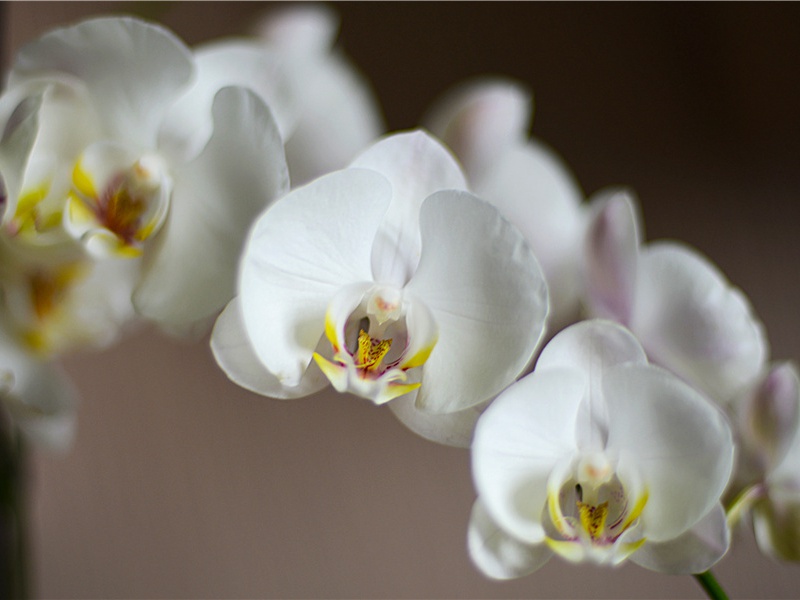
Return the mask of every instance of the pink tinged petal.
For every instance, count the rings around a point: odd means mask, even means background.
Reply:
[[[460,411],[444,414],[433,414],[416,408],[416,394],[411,393],[395,399],[387,404],[395,416],[409,429],[420,436],[437,443],[454,447],[469,448],[472,440],[476,424],[486,405],[473,406]]]
[[[283,399],[303,397],[315,393],[328,385],[328,380],[313,363],[303,375],[297,387],[284,387],[277,378],[269,372],[256,355],[245,330],[238,298],[234,298],[217,319],[211,337],[211,349],[218,364],[230,379],[239,386],[260,395]]]
[[[740,290],[731,286],[720,271],[706,258],[690,248],[674,243],[663,242],[649,245],[641,251],[638,270],[636,299],[631,328],[641,341],[652,361],[665,367],[689,382],[718,402],[726,403],[748,386],[753,384],[763,369],[768,355],[768,347],[762,324],[754,315],[749,302]]]
[[[287,78],[276,55],[255,42],[256,41],[219,41],[199,46],[194,52],[197,75],[192,84],[170,108],[159,134],[159,147],[178,159],[186,160],[197,155],[212,135],[213,125],[211,117],[213,100],[218,90],[228,86],[239,86],[248,88],[258,95],[267,105],[276,123],[282,139],[286,138],[294,126],[296,109],[292,107],[293,100]]]
[[[593,316],[610,319],[630,327],[636,288],[637,264],[641,239],[638,214],[633,196],[625,190],[609,190],[596,196],[592,201],[592,212],[586,234],[585,251],[586,289],[588,309]]]
[[[453,157],[438,141],[421,131],[395,134],[381,140],[366,150],[351,163],[351,167],[370,169],[380,173],[389,180],[392,188],[392,202],[376,238],[372,253],[372,266],[375,280],[381,283],[392,284],[402,287],[410,278],[416,269],[420,254],[420,207],[427,197],[437,191],[447,189],[466,189],[467,185],[460,168]]]
[[[444,191],[430,197],[422,206],[421,221],[423,252],[419,266],[407,289],[432,312],[439,330],[439,339],[424,367],[423,384],[417,397],[417,406],[433,413],[453,412],[484,402],[500,392],[526,369],[542,337],[548,308],[547,289],[538,263],[519,232],[499,215],[492,206],[466,192]]]
[[[570,461],[577,449],[575,426],[579,408],[586,391],[585,378],[578,372],[562,369],[548,369],[525,377],[505,390],[486,410],[478,422],[472,446],[472,466],[474,482],[482,503],[498,526],[519,540],[530,544],[544,542],[545,532],[542,522],[548,495],[548,486],[553,472],[559,464]]]
[[[731,475],[734,450],[731,430],[722,412],[699,393],[672,375],[654,366],[629,364],[618,366],[604,376],[603,391],[608,408],[609,432],[607,451],[618,456],[628,469],[637,472],[648,495],[648,500],[642,512],[643,535],[651,541],[661,542],[673,539],[692,527],[718,503]]]
[[[457,87],[441,98],[423,120],[424,124],[456,154],[473,186],[480,181],[495,159],[507,149],[515,145],[524,144],[528,136],[533,106],[531,94],[523,85],[512,80],[499,78],[486,78],[468,82]]]
[[[498,156],[485,175],[475,185],[476,194],[495,205],[503,216],[519,228],[538,259],[546,276],[551,300],[551,318],[550,331],[557,331],[577,319],[582,289],[581,252],[585,219],[581,206],[583,193],[572,174],[556,153],[540,142],[532,141],[527,144],[514,146]]]
[[[100,18],[83,22],[75,26],[54,30],[22,48],[15,61],[10,77],[11,82],[55,71],[75,76],[85,83],[101,120],[111,136],[139,146],[152,148],[155,144],[156,133],[170,103],[176,99],[182,88],[188,84],[193,74],[193,66],[190,52],[174,34],[162,27],[130,18]]]
[[[288,181],[280,138],[273,120],[262,101],[251,92],[242,88],[225,88],[218,93],[214,103],[214,134],[203,152],[194,161],[174,172],[174,190],[168,218],[152,245],[146,250],[142,278],[134,294],[135,307],[147,318],[166,325],[183,326],[208,317],[223,307],[234,296],[237,266],[246,234],[256,215],[288,189]]]
[[[553,553],[546,544],[524,544],[506,533],[495,524],[479,499],[473,506],[470,520],[467,540],[470,557],[477,568],[486,576],[494,579],[503,580],[518,578],[538,570],[552,557]]]
[[[772,368],[746,397],[738,410],[739,420],[739,430],[744,447],[753,457],[762,471],[771,470],[779,464],[787,454],[800,426],[800,382],[796,368],[790,363],[782,363]]]
[[[325,329],[325,318],[329,303],[339,289],[345,285],[372,280],[370,257],[373,240],[391,199],[391,189],[385,178],[376,172],[360,169],[349,169],[330,174],[294,191],[275,204],[256,221],[242,257],[240,280],[240,298],[245,325],[259,359],[287,386],[298,384]]]

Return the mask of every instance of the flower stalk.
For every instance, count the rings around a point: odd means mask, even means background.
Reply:
[[[702,573],[696,574],[694,576],[696,580],[706,593],[711,600],[728,600],[728,596],[725,591],[716,579],[712,572],[709,570]]]

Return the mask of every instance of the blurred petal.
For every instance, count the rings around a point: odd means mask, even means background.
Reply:
[[[471,443],[476,423],[486,405],[473,406],[463,410],[444,414],[433,414],[416,408],[416,394],[411,393],[391,401],[387,404],[394,414],[404,425],[415,433],[433,442],[456,447],[469,448]]]
[[[638,215],[632,195],[625,190],[608,190],[592,199],[593,214],[587,229],[585,255],[586,267],[586,292],[589,309],[593,316],[611,319],[630,328],[636,288],[637,264],[641,239]]]
[[[298,386],[291,388],[282,385],[276,377],[269,372],[256,356],[244,327],[238,298],[234,298],[218,317],[212,333],[211,348],[217,363],[234,383],[252,392],[269,397],[285,399],[302,397],[315,393],[328,385],[328,380],[313,362],[304,374]]]
[[[414,272],[419,261],[420,247],[420,207],[427,197],[437,191],[447,189],[466,189],[466,182],[456,161],[441,144],[422,131],[395,134],[385,138],[372,146],[354,160],[350,166],[378,171],[388,179],[392,188],[392,201],[376,238],[372,254],[373,273],[377,281],[403,286]]]
[[[476,501],[472,510],[468,533],[468,547],[471,559],[483,574],[494,579],[506,580],[523,576],[541,568],[554,554],[546,544],[524,544],[502,531],[493,521],[480,501]]]
[[[407,289],[431,310],[439,330],[439,339],[424,367],[423,384],[417,397],[417,407],[434,413],[453,412],[478,404],[499,393],[523,371],[530,361],[543,334],[548,305],[546,285],[538,263],[519,232],[503,219],[492,206],[466,192],[444,191],[431,196],[423,205],[420,217],[424,252],[418,268]]]
[[[667,372],[652,366],[628,364],[619,366],[606,373],[603,382],[603,392],[608,409],[609,427],[608,451],[618,454],[620,461],[638,470],[647,489],[648,500],[641,517],[648,540],[658,542],[673,539],[695,525],[719,500],[731,475],[734,449],[731,430],[722,412],[692,388]]]
[[[740,290],[731,286],[720,271],[707,259],[695,251],[679,244],[662,242],[648,245],[640,253],[635,307],[631,327],[644,346],[651,360],[679,375],[718,402],[728,402],[745,387],[752,384],[762,371],[768,354],[768,348],[762,325],[754,315],[748,300]]]
[[[103,124],[111,135],[134,145],[153,147],[157,130],[171,102],[175,100],[183,87],[189,83],[193,73],[191,53],[178,38],[165,28],[131,18],[102,18],[85,21],[75,26],[54,30],[22,48],[18,54],[9,79],[12,83],[24,78],[55,71],[72,75],[86,83]]]
[[[293,54],[326,54],[332,47],[339,28],[339,19],[334,10],[326,5],[310,3],[301,3],[286,6],[270,12],[256,24],[256,33],[270,46],[282,52]]]
[[[369,258],[376,232],[391,199],[391,190],[385,178],[376,172],[360,169],[348,169],[330,174],[294,191],[272,206],[256,221],[243,255],[240,278],[240,298],[245,325],[259,359],[284,385],[297,386],[311,359],[313,351],[324,331],[326,310],[333,296],[343,285],[372,280]]]
[[[42,94],[25,97],[13,109],[7,120],[5,120],[0,137],[0,173],[2,188],[2,213],[0,213],[0,220],[4,220],[13,215],[22,188],[25,169],[36,139],[39,127],[39,114],[43,100]],[[0,101],[7,103],[9,94],[7,92]]]
[[[453,89],[436,103],[422,122],[452,150],[459,159],[472,185],[480,181],[493,161],[504,151],[512,146],[524,144],[528,136],[532,112],[532,98],[530,92],[520,83],[513,80],[501,78],[486,78],[468,82]]]
[[[294,125],[296,109],[292,107],[293,100],[286,78],[275,55],[257,43],[257,42],[238,41],[219,41],[202,45],[193,50],[198,74],[191,87],[171,106],[159,135],[159,146],[179,158],[190,158],[196,156],[212,135],[212,106],[216,93],[224,87],[239,86],[249,88],[266,103],[276,123],[282,139],[286,138]]]
[[[586,390],[586,380],[577,372],[563,369],[549,369],[526,377],[511,386],[487,408],[477,425],[472,446],[472,462],[473,476],[479,496],[492,518],[503,530],[528,543],[544,542],[545,533],[542,523],[543,513],[547,500],[547,486],[552,472],[559,462],[570,460],[576,450],[575,425],[578,411]]]
[[[572,174],[556,153],[542,143],[532,141],[527,144],[512,147],[498,157],[484,177],[475,186],[476,194],[495,205],[504,217],[519,228],[539,261],[546,276],[551,300],[550,332],[556,332],[577,318],[581,288],[581,250],[584,222],[581,206],[583,194]]]
[[[219,92],[214,103],[214,135],[201,155],[187,166],[175,172],[175,185],[169,217],[154,243],[147,251],[143,276],[134,297],[137,309],[149,319],[174,325],[188,324],[209,316],[223,307],[234,295],[237,266],[246,233],[255,217],[271,202],[286,191],[288,184],[280,137],[268,110],[252,92],[241,88],[225,88]]]
[[[662,543],[649,541],[631,556],[631,560],[643,567],[663,573],[678,575],[696,574],[708,570],[725,555],[732,541],[725,517],[725,512],[721,504],[716,504],[710,512],[688,531],[674,539]]]

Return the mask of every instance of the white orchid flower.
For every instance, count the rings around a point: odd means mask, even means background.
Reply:
[[[644,244],[633,198],[625,191],[611,191],[592,202],[594,212],[587,233],[586,248],[586,304],[590,315],[614,320],[628,327],[640,340],[651,361],[668,369],[722,405],[726,405],[755,383],[765,368],[769,351],[762,324],[753,313],[750,303],[743,293],[729,283],[719,269],[697,251],[677,242],[664,241]]]
[[[5,120],[0,165],[8,197],[5,224],[6,234],[41,245],[63,243],[71,237],[80,242],[91,256],[142,261],[142,269],[134,291],[135,306],[147,318],[177,329],[210,317],[234,295],[235,268],[245,232],[256,214],[289,187],[280,134],[268,108],[250,91],[238,88],[217,89],[209,102],[208,86],[191,87],[197,69],[191,52],[169,30],[131,18],[104,18],[53,31],[22,48],[14,62],[0,110]],[[202,144],[173,137],[181,128],[171,127],[170,109],[180,99],[193,130],[210,133]],[[205,108],[192,111],[193,101]]]
[[[767,555],[775,559],[800,561],[800,379],[796,367],[790,363],[781,363],[771,367],[754,387],[741,397],[731,409],[738,436],[738,460],[736,483],[727,495],[733,496],[728,513],[729,522],[732,526],[750,516],[759,548]]]
[[[218,320],[211,341],[217,360],[233,381],[264,395],[285,398],[307,395],[331,383],[339,392],[349,392],[381,404],[400,398],[410,398],[418,412],[451,413],[482,403],[506,387],[528,365],[542,333],[547,310],[547,289],[535,258],[519,233],[488,204],[462,190],[466,186],[458,165],[442,146],[422,131],[389,136],[362,153],[348,168],[323,177],[290,193],[271,207],[255,222],[241,264],[239,295]]]
[[[12,341],[12,337],[0,330],[0,405],[26,438],[38,446],[53,450],[62,451],[68,448],[74,436],[76,416],[77,393],[67,377],[58,366],[37,357]]]
[[[491,578],[513,578],[536,570],[555,553],[571,560],[617,565],[627,559],[651,569],[669,573],[696,573],[706,570],[727,551],[729,535],[720,501],[732,469],[734,448],[731,431],[722,412],[695,390],[667,371],[648,363],[643,348],[627,329],[606,320],[583,321],[560,332],[543,350],[533,372],[508,388],[491,404],[478,421],[473,444],[473,473],[478,499],[470,524],[469,549],[475,564]]]
[[[257,32],[264,47],[278,56],[288,80],[295,120],[293,127],[285,138],[285,150],[293,187],[306,183],[319,176],[346,167],[357,154],[375,141],[385,130],[379,105],[368,81],[342,51],[334,45],[339,26],[339,18],[330,7],[321,4],[303,3],[269,12],[257,25]]]
[[[539,260],[547,279],[551,304],[549,331],[553,333],[578,319],[582,291],[582,245],[585,227],[584,195],[573,174],[557,154],[542,141],[528,136],[532,112],[532,99],[529,91],[522,85],[511,80],[496,78],[482,78],[460,85],[441,98],[422,121],[436,135],[453,150],[463,166],[472,190],[480,197],[494,204],[504,216],[520,229]]]

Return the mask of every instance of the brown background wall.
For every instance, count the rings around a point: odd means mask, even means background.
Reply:
[[[205,344],[178,343],[153,332],[142,332],[108,352],[71,358],[68,366],[83,394],[77,443],[66,457],[37,456],[33,468],[36,587],[42,597],[702,597],[692,579],[662,576],[631,566],[616,570],[571,566],[555,560],[534,576],[503,585],[485,580],[470,566],[463,539],[473,498],[467,452],[433,445],[408,433],[387,411],[329,393],[285,403],[258,398],[229,383],[216,367]],[[341,43],[375,85],[391,129],[411,128],[436,95],[467,76],[498,72],[519,78],[534,88],[537,107],[533,130],[563,154],[588,192],[615,182],[631,185],[641,198],[649,239],[675,237],[701,248],[749,295],[769,332],[775,358],[800,357],[799,126],[800,4],[353,3],[335,5],[342,17]],[[772,563],[759,555],[748,532],[715,571],[734,597],[799,597],[800,567]],[[265,3],[139,3],[145,11],[161,11],[162,21],[190,43],[241,31]],[[130,10],[132,4],[99,3],[6,3],[5,55],[47,28],[85,15]]]

